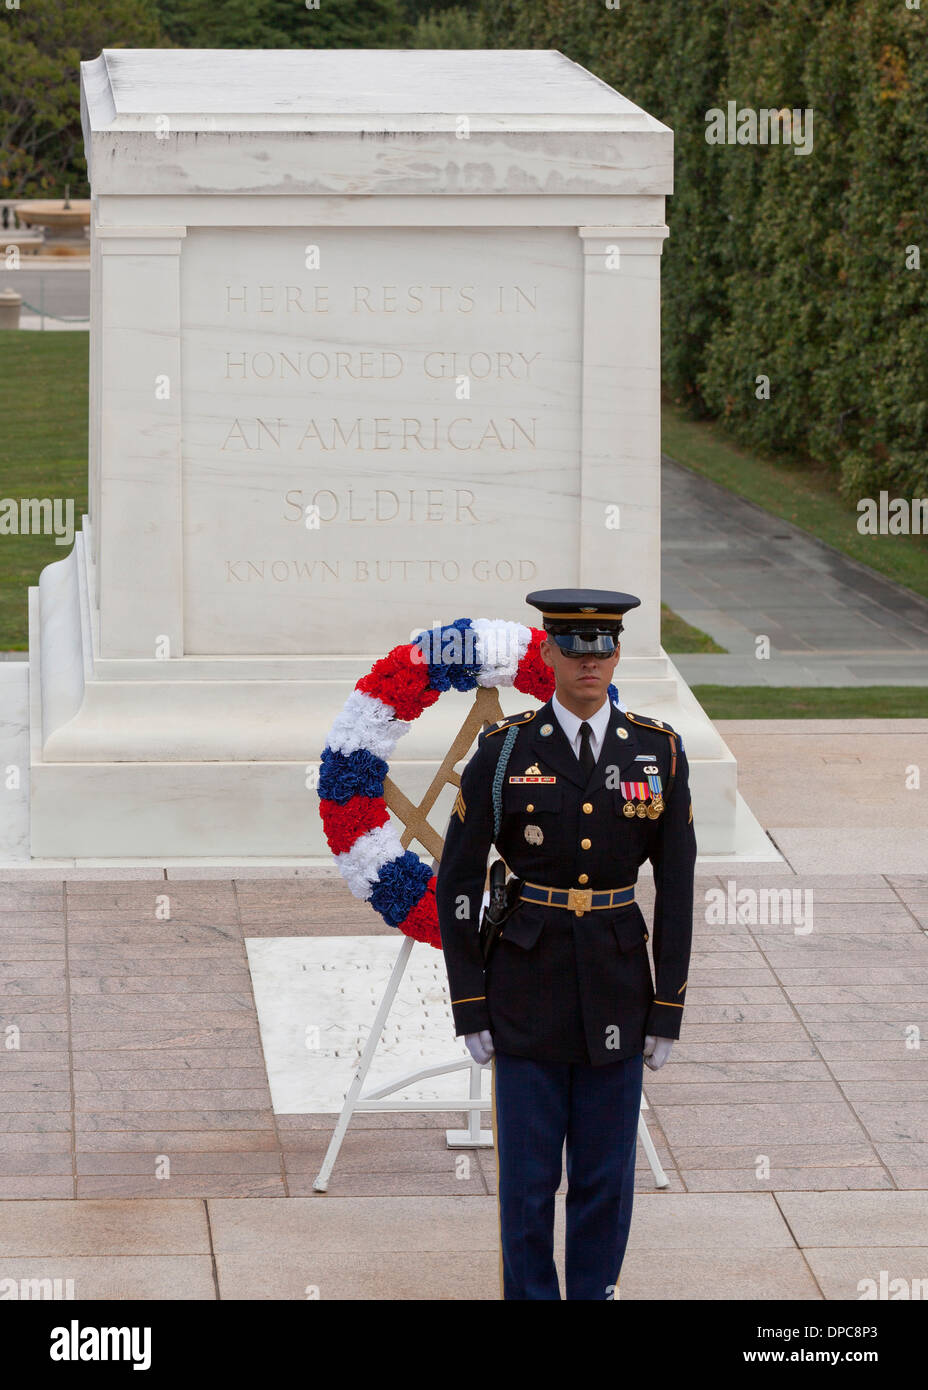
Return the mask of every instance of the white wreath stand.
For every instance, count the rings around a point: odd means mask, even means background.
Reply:
[[[325,1192],[344,1137],[355,1112],[412,1111],[446,1111],[450,1109],[463,1109],[468,1115],[468,1128],[446,1130],[447,1148],[477,1148],[493,1146],[492,1132],[480,1127],[480,1111],[490,1109],[491,1102],[481,1097],[481,1074],[483,1067],[468,1057],[420,1069],[363,1095],[363,1086],[381,1038],[385,1024],[415,944],[413,938],[406,936],[403,941],[329,1144],[321,1167],[313,1185],[315,1192]],[[469,1072],[468,1096],[464,1101],[386,1099],[411,1084],[456,1071]],[[638,1136],[647,1156],[658,1189],[665,1188],[670,1184],[658,1157],[643,1114],[639,1113]],[[641,1112],[648,1108],[647,1099],[642,1095]]]
[[[466,1057],[420,1069],[364,1095],[363,1087],[415,942],[408,935],[403,941],[318,1174],[313,1185],[315,1192],[327,1192],[328,1182],[354,1112],[465,1110],[469,1118],[466,1130],[445,1130],[448,1148],[493,1147],[492,1132],[480,1128],[480,1112],[491,1108],[491,1101],[481,1098],[481,1065]],[[504,717],[495,687],[481,687],[476,690],[474,703],[419,806],[413,804],[389,777],[385,779],[384,794],[387,807],[404,823],[403,848],[416,839],[433,857],[433,873],[442,854],[443,840],[426,819],[445,784],[460,786],[460,776],[453,767],[467,753],[481,728]],[[464,1101],[387,1099],[396,1092],[428,1078],[465,1070],[469,1073],[468,1096]],[[645,1150],[658,1189],[667,1187],[670,1183],[659,1161],[643,1115],[639,1113],[638,1136]],[[642,1094],[641,1112],[649,1107]]]

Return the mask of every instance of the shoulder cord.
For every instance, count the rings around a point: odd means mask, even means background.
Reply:
[[[671,763],[669,776],[667,786],[665,790],[665,801],[669,801],[670,792],[674,782],[677,763],[677,744],[675,734],[670,734],[671,754]]]
[[[500,832],[502,814],[502,789],[506,768],[519,731],[519,725],[514,725],[508,731],[497,764],[492,785],[492,801],[494,813],[494,843]]]

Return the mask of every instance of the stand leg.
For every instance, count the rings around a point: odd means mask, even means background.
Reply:
[[[406,968],[414,942],[413,938],[404,936],[387,988],[382,998],[364,1050],[345,1100],[322,1165],[313,1185],[315,1192],[327,1192],[328,1181],[354,1110],[355,1103],[360,1093],[381,1037],[385,1022]]]
[[[643,1146],[655,1179],[655,1186],[660,1189],[669,1186],[669,1181],[657,1155],[656,1150],[648,1130],[644,1115],[639,1112],[638,1131],[638,1137]]]
[[[492,1131],[480,1128],[480,1111],[475,1105],[468,1109],[468,1128],[464,1130],[446,1129],[446,1143],[449,1148],[493,1147]],[[469,1100],[479,1100],[481,1096],[481,1079],[484,1068],[487,1064],[481,1065],[473,1061],[470,1067]]]

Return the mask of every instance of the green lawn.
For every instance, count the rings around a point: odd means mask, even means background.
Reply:
[[[87,506],[88,333],[78,331],[42,332],[0,330],[0,355],[5,365],[0,377],[0,418],[3,422],[0,470],[0,498],[30,498],[73,499],[75,531]],[[56,545],[54,535],[0,535],[0,650],[27,650],[27,588],[37,583],[39,573],[47,564],[63,558],[71,547]]]
[[[711,719],[773,719],[928,718],[928,689],[921,687],[781,687],[732,687],[706,684],[692,686],[693,692]]]
[[[729,442],[715,423],[692,421],[681,408],[665,400],[662,409],[662,449],[670,458],[800,527],[847,555],[921,595],[928,596],[928,536],[886,535],[869,536],[858,533],[856,503],[840,498],[835,477],[824,469],[806,469],[787,461],[762,458]]]
[[[667,653],[725,653],[727,649],[720,646],[707,634],[686,622],[662,602],[661,607],[661,643]]]

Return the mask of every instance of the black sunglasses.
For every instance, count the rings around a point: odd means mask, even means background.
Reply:
[[[556,634],[546,634],[555,643],[565,656],[578,659],[589,656],[599,659],[607,659],[616,654],[618,635],[614,630],[594,632],[589,635],[576,633]]]

